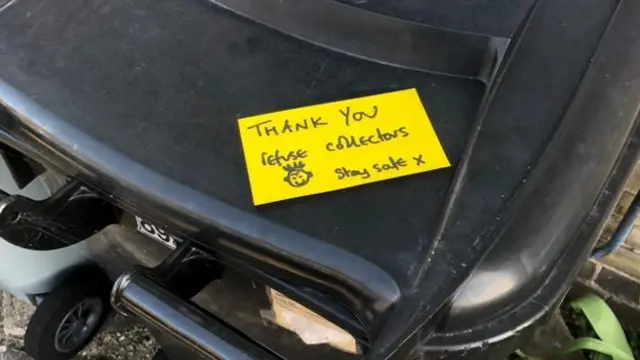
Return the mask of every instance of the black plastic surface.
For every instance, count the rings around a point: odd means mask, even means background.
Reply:
[[[534,4],[535,0],[512,1],[506,0],[473,1],[463,0],[434,0],[430,1],[400,0],[393,1],[385,0],[340,0],[342,3],[411,21],[454,30],[503,37],[511,37],[520,25],[530,7]]]
[[[487,82],[500,62],[505,49],[509,43],[509,39],[456,31],[425,25],[350,7],[331,0],[212,0],[212,3],[241,16],[316,45],[366,60],[408,69],[481,80]]]
[[[475,266],[494,247],[498,265],[513,270],[509,262],[545,253],[534,270],[519,279],[518,288],[501,299],[504,318],[520,320],[487,328],[472,319],[492,320],[494,300],[477,304],[468,315],[447,326],[452,335],[422,350],[480,346],[488,339],[506,338],[508,331],[541,316],[561,294],[572,272],[587,255],[560,257],[570,247],[589,248],[592,237],[584,235],[576,246],[574,238],[605,188],[610,174],[630,167],[616,163],[633,133],[640,101],[634,65],[640,61],[637,0],[541,0],[527,18],[530,2],[485,1],[453,2],[374,1],[351,5],[458,30],[513,37],[510,48],[490,89],[481,82],[400,69],[324,50],[199,1],[65,1],[19,0],[0,12],[0,101],[12,115],[2,121],[2,139],[83,178],[118,203],[218,252],[223,260],[269,282],[286,281],[323,292],[353,312],[371,341],[370,357],[404,356],[430,336],[450,306],[461,308],[452,297],[474,270],[480,271],[494,260]],[[235,122],[238,117],[411,87],[416,87],[454,168],[253,208]],[[553,275],[555,280],[539,297],[548,302],[527,319],[507,316]]]
[[[457,79],[398,69],[359,60],[320,49],[194,1],[181,3],[150,1],[120,2],[83,16],[86,4],[75,6],[71,3],[43,3],[29,19],[15,15],[41,0],[22,0],[7,9],[0,23],[0,48],[5,66],[0,69],[0,74],[5,82],[34,98],[41,105],[103,143],[151,169],[242,210],[265,218],[352,251],[384,267],[400,281],[405,278],[416,249],[433,230],[440,207],[453,173],[452,169],[257,208],[253,207],[237,127],[239,117],[288,108],[412,87],[417,87],[450,160],[456,163],[483,93],[483,85],[476,81]],[[394,257],[370,244],[390,244],[393,238]],[[12,29],[30,34],[26,37],[10,36]],[[45,46],[49,40],[66,46]],[[29,61],[20,61],[20,54],[28,54]],[[394,214],[393,224],[388,223],[389,214]]]

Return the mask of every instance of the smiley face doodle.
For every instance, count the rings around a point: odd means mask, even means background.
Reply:
[[[283,180],[293,187],[301,187],[309,183],[310,179],[313,177],[313,173],[304,169],[305,165],[303,162],[296,162],[291,165],[286,165],[282,167],[287,173]]]

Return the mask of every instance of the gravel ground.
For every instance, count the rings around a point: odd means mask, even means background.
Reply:
[[[113,326],[102,332],[76,359],[81,360],[149,360],[155,352],[157,345],[150,333],[143,328],[137,327],[126,328],[119,322],[115,322]],[[27,360],[31,359],[23,352],[22,338],[26,330],[26,326],[34,309],[32,305],[19,301],[3,291],[1,297],[0,352],[0,360]]]

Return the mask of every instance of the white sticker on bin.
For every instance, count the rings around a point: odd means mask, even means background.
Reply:
[[[170,235],[162,229],[152,224],[135,215],[137,224],[137,230],[151,238],[156,240],[166,246],[172,249],[175,249],[180,241]]]

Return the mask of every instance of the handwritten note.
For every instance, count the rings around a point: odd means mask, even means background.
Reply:
[[[346,188],[447,167],[450,165],[415,88],[389,93],[305,107],[239,119],[239,126],[254,204],[258,205]]]

